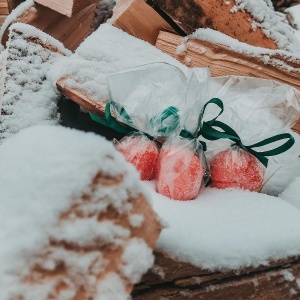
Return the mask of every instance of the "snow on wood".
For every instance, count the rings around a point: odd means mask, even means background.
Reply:
[[[279,262],[272,264],[268,267],[263,268],[239,270],[238,272],[208,272],[204,270],[194,268],[190,265],[167,258],[162,258],[162,255],[156,253],[156,268],[161,268],[161,272],[166,270],[174,276],[176,273],[180,276],[176,279],[169,278],[155,283],[147,280],[160,277],[153,272],[144,277],[143,282],[137,286],[132,298],[136,300],[169,299],[167,300],[201,299],[208,299],[212,300],[227,299],[233,300],[248,299],[272,299],[276,300],[289,299],[298,299],[299,291],[299,286],[296,279],[300,277],[300,263],[299,259],[295,258]],[[287,281],[286,277],[290,279],[295,278]],[[188,271],[184,273],[183,270]]]
[[[27,0],[14,11],[12,13],[1,29],[1,42],[4,46],[8,38],[8,27],[13,23],[17,23],[17,22],[29,24],[43,31],[63,43],[65,47],[71,50],[75,50],[82,41],[91,33],[91,29],[94,23],[96,4],[89,5],[71,18],[63,15],[47,7],[35,3],[31,0]]]
[[[173,31],[172,27],[153,9],[144,1],[136,0],[120,0],[114,9],[113,16],[111,22],[113,25],[121,29],[134,36],[149,42],[149,43],[154,45],[160,30]]]
[[[48,72],[52,64],[66,55],[71,55],[70,51],[65,49],[62,44],[37,29],[26,24],[14,24],[10,29],[10,36],[7,49],[2,53],[5,59],[2,80],[4,87],[2,101],[2,110],[0,118],[0,142],[6,138],[29,126],[42,123],[58,123],[57,102],[59,95],[48,76]]]
[[[191,0],[180,2],[173,0],[169,1],[159,0],[153,0],[163,11],[173,19],[176,23],[186,34],[190,34],[199,28],[211,28],[219,31],[248,44],[261,47],[273,49],[279,48],[289,50],[300,48],[299,44],[285,24],[280,21],[272,8],[270,8],[264,0],[237,0],[221,1]]]
[[[92,4],[95,3],[99,2],[99,0],[63,0],[65,1],[57,0],[33,0],[37,3],[45,6],[60,13],[69,17],[71,17],[83,9]]]
[[[0,257],[0,299],[75,300],[99,299],[104,300],[126,299],[133,286],[152,265],[154,260],[152,252],[161,229],[157,216],[145,196],[136,171],[113,146],[102,137],[56,126],[36,126],[24,130],[2,144],[0,150],[0,180],[2,205],[0,209],[1,221],[6,230],[0,233],[1,246]],[[140,215],[140,226],[131,226],[130,217]]]
[[[57,83],[58,88],[62,93],[89,110],[101,116],[105,103],[108,99],[108,93],[106,79],[107,74],[109,74],[132,67],[155,62],[166,62],[174,65],[180,68],[184,71],[187,71],[187,67],[183,65],[173,58],[165,54],[153,46],[146,42],[136,38],[109,24],[102,24],[100,28],[84,41],[74,54],[69,58],[65,62]]]
[[[209,67],[211,72],[212,76],[226,76],[231,75],[250,76],[275,80],[291,85],[299,89],[300,87],[300,56],[292,54],[286,51],[264,49],[247,45],[222,34],[208,29],[199,29],[196,33],[189,38],[183,38],[177,35],[165,32],[160,33],[157,40],[156,47],[166,53],[177,59],[181,62],[191,67]],[[299,123],[293,128],[299,131]]]

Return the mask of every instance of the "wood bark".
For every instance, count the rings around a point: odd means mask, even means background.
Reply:
[[[173,0],[151,0],[156,4],[168,15],[187,34],[191,34],[199,28],[211,28],[226,34],[241,41],[251,45],[273,49],[277,48],[276,43],[270,38],[266,37],[262,30],[258,27],[254,32],[252,26],[254,19],[248,12],[242,11],[231,12],[236,4],[234,0],[222,1],[224,0],[187,0],[183,1]]]

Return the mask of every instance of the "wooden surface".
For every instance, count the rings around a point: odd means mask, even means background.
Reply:
[[[149,248],[154,249],[161,229],[157,216],[148,202],[142,194],[136,195],[127,200],[131,207],[130,214],[137,214],[143,216],[144,221],[140,227],[133,227],[130,223],[130,219],[127,210],[122,213],[111,205],[105,210],[98,209],[97,202],[97,193],[104,189],[115,189],[119,186],[124,186],[124,180],[123,176],[112,177],[102,172],[97,175],[88,188],[84,191],[79,199],[74,199],[72,206],[60,215],[56,225],[56,230],[75,220],[78,222],[83,221],[83,222],[96,220],[99,225],[105,222],[110,222],[115,225],[120,226],[130,233],[125,237],[120,237],[118,243],[108,242],[102,241],[92,229],[90,235],[96,235],[91,240],[96,242],[90,243],[81,242],[77,244],[72,241],[64,240],[59,241],[49,237],[49,243],[42,253],[39,253],[35,258],[31,258],[31,273],[22,280],[25,285],[33,290],[39,290],[44,286],[49,285],[49,291],[46,300],[61,299],[63,293],[72,290],[75,294],[67,298],[74,300],[85,300],[94,299],[99,292],[97,288],[106,277],[113,273],[119,274],[121,279],[125,284],[128,295],[133,288],[133,284],[122,273],[122,257],[124,253],[124,245],[135,239],[143,240]],[[76,274],[76,262],[73,261],[71,267],[68,263],[68,256],[77,258],[79,264],[85,262],[89,255],[94,255],[97,253],[98,255],[84,273]],[[48,270],[44,262],[51,261],[55,262],[55,267]],[[55,257],[61,253],[65,254],[56,262]],[[76,275],[83,278],[76,281]],[[93,276],[94,282],[88,279]],[[89,207],[89,213],[85,213]],[[97,265],[102,266],[97,268]]]
[[[123,30],[136,37],[144,40],[148,42],[154,46],[160,30],[173,31],[172,27],[153,9],[143,0],[121,0],[114,9],[112,19],[112,24],[117,27]]]
[[[83,9],[92,4],[99,2],[99,0],[33,0],[37,3],[47,7],[69,17],[72,17]]]
[[[22,1],[23,0],[0,0],[0,27],[4,22],[4,21],[11,11],[19,5]]]
[[[265,300],[278,300],[299,299],[300,288],[296,280],[300,277],[300,259],[296,257],[270,263],[269,266],[263,266],[256,268],[248,268],[234,271],[214,272],[195,267],[187,263],[176,261],[160,253],[156,253],[156,260],[155,265],[151,272],[145,275],[141,283],[135,287],[133,295],[133,300],[150,300],[157,299],[180,300],[189,299],[198,300],[244,300],[248,299]]]
[[[234,13],[230,11],[237,3],[233,0],[224,1],[222,0],[187,0],[183,1],[173,0],[151,0],[155,3],[169,16],[173,19],[173,20],[186,34],[190,34],[199,28],[211,28],[217,30],[248,44],[272,49],[276,49],[277,46],[273,40],[265,36],[262,30],[258,28],[254,31],[251,26],[254,21],[253,17],[245,11],[239,10]]]
[[[285,57],[273,56],[277,59],[280,59],[291,68],[299,69],[297,71],[290,71],[273,66],[269,64],[265,64],[263,56],[252,57],[235,52],[224,46],[216,44],[213,44],[207,41],[195,40],[189,40],[186,44],[186,51],[180,54],[177,53],[177,48],[181,43],[182,39],[180,36],[165,32],[161,32],[158,37],[156,44],[156,47],[175,58],[181,62],[191,67],[209,67],[213,77],[222,76],[233,75],[248,76],[276,80],[288,84],[300,89],[300,61],[293,61]],[[300,133],[300,120],[293,129]]]
[[[27,23],[41,30],[57,39],[64,44],[65,47],[71,50],[75,50],[84,39],[90,34],[90,30],[93,23],[94,16],[96,4],[92,4],[81,11],[71,18],[63,15],[47,7],[38,4],[34,4],[34,9],[30,8],[13,22]],[[4,46],[8,38],[8,29],[4,34],[1,42]]]

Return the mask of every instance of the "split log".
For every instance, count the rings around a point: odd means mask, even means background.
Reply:
[[[50,122],[53,123],[58,122],[57,103],[59,96],[47,74],[52,64],[58,59],[71,54],[71,52],[64,48],[63,45],[47,35],[26,24],[14,24],[10,29],[10,37],[7,50],[4,56],[3,69],[0,74],[2,109],[0,119],[0,142],[29,126]]]
[[[7,154],[12,154],[11,159],[23,169],[16,181],[26,176],[26,186],[19,197],[15,197],[13,192],[17,169],[4,167],[0,173],[4,203],[12,204],[8,210],[5,204],[1,209],[1,214],[5,213],[7,217],[3,220],[9,233],[13,232],[15,226],[11,224],[11,218],[20,214],[20,203],[26,202],[26,208],[17,222],[22,229],[17,236],[1,235],[1,241],[8,240],[9,244],[14,246],[13,255],[8,251],[1,253],[1,262],[10,261],[9,268],[1,268],[1,288],[5,285],[2,281],[10,283],[7,293],[2,299],[43,300],[65,299],[72,300],[83,300],[100,299],[104,300],[127,299],[134,285],[152,265],[154,261],[152,253],[161,230],[159,219],[144,194],[136,172],[122,158],[112,144],[99,137],[91,137],[82,132],[75,131],[58,126],[37,126],[23,131],[11,139],[8,147],[2,149],[1,156],[10,165]],[[16,241],[23,234],[25,234],[25,243]],[[31,242],[34,238],[35,245],[26,244],[27,235]],[[75,170],[71,181],[68,173],[70,169]],[[32,169],[32,165],[43,166],[43,172],[38,168]],[[82,152],[81,143],[84,143],[86,151]],[[51,198],[56,204],[47,205]],[[3,178],[8,175],[9,180],[5,182]],[[15,265],[14,259],[21,263]],[[40,229],[38,225],[47,227]],[[69,142],[64,137],[70,137]],[[45,214],[47,222],[43,221]],[[21,146],[23,151],[18,152]],[[40,142],[45,139],[47,143]],[[52,192],[59,189],[58,193]],[[33,221],[28,223],[29,218]]]
[[[241,10],[235,11],[234,8],[236,4],[234,0],[222,1],[224,0],[188,0],[184,1],[170,0],[152,0],[155,4],[167,14],[187,35],[192,33],[199,28],[211,28],[217,30],[248,44],[272,49],[276,49],[277,47],[276,43],[270,38],[266,36],[260,28],[253,30],[252,25],[254,22],[254,18],[250,13]]]
[[[37,3],[47,7],[69,17],[72,17],[83,9],[92,4],[99,2],[99,0],[63,0],[65,1],[58,0],[33,0]]]
[[[160,15],[143,0],[121,0],[115,7],[113,13],[112,20],[112,24],[117,27],[136,37],[144,40],[148,42],[154,46],[160,30],[175,32],[172,28]]]
[[[91,33],[91,29],[94,20],[96,4],[93,4],[85,8],[71,18],[69,18],[47,7],[35,3],[34,6],[30,8],[21,15],[12,21],[12,23],[17,23],[17,22],[29,24],[43,31],[63,43],[65,47],[71,50],[75,50],[87,36]],[[6,28],[1,40],[2,45],[5,45],[8,39],[8,28]]]
[[[222,76],[235,75],[255,77],[269,79],[279,81],[293,86],[300,90],[300,58],[296,59],[276,52],[271,52],[267,55],[263,54],[254,57],[245,53],[240,53],[231,49],[226,46],[205,40],[195,39],[190,39],[182,45],[182,37],[166,32],[161,32],[157,38],[156,47],[175,58],[181,62],[191,67],[209,67],[213,77]],[[300,121],[293,129],[299,132]],[[178,52],[180,44],[184,47],[184,51]],[[277,61],[281,61],[285,66],[281,68]],[[277,64],[272,64],[273,59]],[[268,61],[265,60],[268,55]]]
[[[300,289],[298,283],[297,279],[300,275],[300,259],[295,257],[271,263],[267,266],[263,266],[256,268],[250,268],[233,271],[213,272],[196,267],[184,262],[177,261],[166,256],[160,253],[155,252],[156,262],[150,273],[145,275],[141,283],[135,287],[133,298],[135,300],[165,299],[172,300],[195,299],[203,299],[218,300],[229,299],[233,300],[248,299],[267,299],[269,300],[296,299]]]

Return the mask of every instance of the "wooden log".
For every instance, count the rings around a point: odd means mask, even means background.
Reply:
[[[6,138],[15,134],[26,127],[52,120],[53,122],[58,121],[56,102],[58,101],[58,95],[47,77],[47,73],[52,64],[60,57],[66,56],[72,54],[54,39],[28,25],[24,25],[14,24],[10,29],[10,37],[7,49],[1,56],[5,61],[1,60],[0,85],[0,94],[2,105],[0,120],[0,143],[2,143]],[[18,113],[22,111],[21,115]]]
[[[169,16],[173,19],[173,20],[186,34],[190,34],[199,28],[211,28],[226,34],[248,44],[272,49],[276,49],[277,47],[276,43],[270,38],[266,36],[260,28],[253,30],[252,25],[254,21],[253,16],[249,13],[245,11],[239,10],[232,13],[236,4],[235,0],[222,1],[224,0],[188,0],[184,1],[170,0],[151,0],[156,4]]]
[[[20,3],[24,1],[25,0],[7,0],[8,5],[9,9],[9,13],[10,12],[17,7]]]
[[[269,266],[263,266],[256,268],[249,268],[241,270],[218,272],[210,272],[185,263],[176,261],[157,252],[155,265],[136,288],[133,294],[133,300],[139,300],[162,299],[174,300],[193,299],[200,299],[221,300],[228,299],[232,300],[251,299],[285,300],[292,299],[298,299],[299,287],[297,279],[300,275],[300,260],[296,257],[271,263]],[[153,281],[148,281],[150,277]],[[156,282],[152,279],[156,277]]]
[[[17,22],[29,24],[43,31],[63,43],[65,47],[71,50],[75,50],[81,43],[91,32],[91,27],[93,23],[96,4],[93,4],[85,8],[71,18],[69,18],[47,7],[35,3],[34,5],[13,21],[13,24]],[[8,29],[6,29],[1,41],[2,45],[5,45],[8,39]]]
[[[1,0],[0,3],[0,15],[8,15],[9,13],[9,9],[8,2],[5,0]]]
[[[65,1],[57,0],[33,0],[37,3],[47,7],[69,17],[73,16],[88,6],[95,3],[99,2],[99,0],[63,0]]]
[[[161,32],[158,37],[156,44],[156,47],[175,58],[181,62],[191,67],[209,67],[213,77],[222,76],[235,75],[255,77],[269,79],[279,81],[293,86],[298,89],[300,89],[300,60],[291,59],[285,56],[280,56],[279,54],[269,55],[271,59],[281,60],[288,67],[284,68],[266,63],[264,55],[253,57],[244,53],[239,53],[234,51],[223,45],[197,39],[188,40],[185,44],[185,51],[178,53],[178,48],[182,43],[182,37],[166,32]],[[300,120],[293,128],[295,131],[300,132]],[[291,72],[288,68],[294,69]]]
[[[121,0],[114,9],[112,19],[112,24],[117,27],[123,30],[136,37],[144,40],[148,42],[154,46],[160,30],[170,31],[174,31],[170,25],[153,9],[143,0]]]

